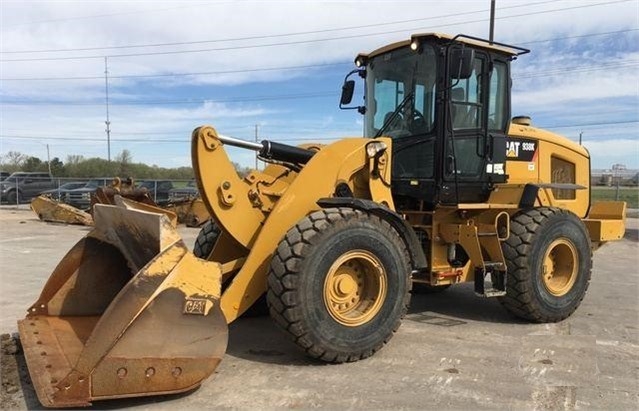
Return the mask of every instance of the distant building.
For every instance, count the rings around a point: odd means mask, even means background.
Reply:
[[[639,170],[635,169],[622,169],[618,167],[615,169],[591,169],[591,180],[593,185],[608,186],[616,185],[618,180],[619,185],[639,185]]]

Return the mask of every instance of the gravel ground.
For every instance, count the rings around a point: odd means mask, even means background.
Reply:
[[[626,236],[623,240],[608,244],[596,252],[591,286],[580,308],[567,320],[554,324],[529,324],[511,317],[496,300],[474,297],[471,285],[460,285],[440,294],[414,296],[410,311],[397,334],[385,348],[367,360],[341,365],[325,365],[309,360],[276,329],[268,317],[240,319],[230,326],[229,348],[214,378],[206,380],[199,389],[182,395],[108,401],[95,404],[100,408],[181,409],[221,408],[226,409],[322,408],[327,409],[593,409],[635,410],[639,408],[639,260],[638,255],[639,219],[628,219]],[[0,409],[42,408],[33,391],[16,336],[16,321],[24,316],[25,310],[37,297],[50,273],[71,246],[87,233],[89,228],[42,223],[30,211],[0,208],[0,282],[2,382]],[[181,228],[180,233],[191,246],[197,233],[197,229]]]

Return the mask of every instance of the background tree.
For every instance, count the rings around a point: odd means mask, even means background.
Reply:
[[[30,172],[41,171],[41,167],[43,163],[39,158],[31,156],[26,158],[21,167],[22,171]]]
[[[65,177],[67,176],[66,169],[64,164],[58,157],[54,157],[51,161],[50,167],[52,175],[58,177]],[[48,169],[48,164],[45,163],[47,166]]]
[[[114,160],[117,165],[116,174],[123,177],[127,177],[133,174],[133,167],[131,167],[133,157],[131,153],[128,149],[123,149],[120,153],[116,155]]]
[[[10,172],[19,171],[27,157],[27,155],[21,153],[16,151],[9,151],[4,155],[0,158],[3,166],[6,170]]]
[[[195,177],[192,167],[165,168],[154,165],[150,166],[143,163],[134,163],[132,153],[126,149],[121,152],[110,162],[100,158],[86,158],[81,155],[68,155],[64,163],[57,157],[51,158],[51,172],[53,176],[82,179],[93,178],[132,177],[137,181],[144,180],[166,179],[177,180],[191,180]],[[0,156],[0,166],[3,171],[13,172],[18,171],[32,171],[49,172],[49,163],[37,157],[25,155],[14,150]],[[241,177],[247,174],[249,168],[241,167],[238,163],[233,163]]]

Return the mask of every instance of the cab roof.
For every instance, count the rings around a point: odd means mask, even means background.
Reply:
[[[514,57],[530,52],[530,50],[520,47],[487,40],[475,37],[459,34],[454,36],[442,33],[423,33],[412,35],[410,39],[405,40],[389,44],[375,50],[369,53],[361,53],[357,56],[362,56],[368,58],[376,56],[401,47],[408,46],[415,40],[422,42],[424,41],[433,40],[440,42],[448,42],[452,41],[459,43],[466,44]]]

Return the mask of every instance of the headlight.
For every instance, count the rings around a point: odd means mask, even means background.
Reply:
[[[356,67],[361,68],[367,65],[367,58],[364,56],[360,55],[355,59],[355,63]]]
[[[378,156],[382,154],[387,148],[386,144],[384,142],[378,141],[372,141],[366,145],[366,149],[367,155],[371,158],[377,157]]]

